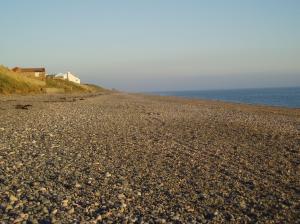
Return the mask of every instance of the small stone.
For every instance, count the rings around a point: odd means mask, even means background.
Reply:
[[[130,219],[131,223],[135,223],[139,220],[137,219],[139,218],[135,217]]]
[[[43,187],[42,188],[41,186],[40,191],[45,192],[47,191],[47,189]]]
[[[96,219],[96,221],[102,221],[102,216],[100,215],[98,215]]]
[[[106,212],[104,215],[103,213],[103,218],[106,218],[112,216],[113,213],[110,211]]]
[[[13,223],[20,223],[24,220],[23,219],[19,217],[15,219]]]
[[[55,209],[50,213],[54,215],[57,214],[58,210],[56,209]]]
[[[29,215],[25,213],[21,213],[20,216],[21,219],[26,220],[28,219]]]
[[[12,204],[11,206],[10,204],[6,206],[5,210],[8,211],[13,209]]]
[[[106,174],[106,177],[111,177],[111,175],[108,171]]]
[[[194,212],[194,208],[190,207],[191,206],[186,206],[186,210],[189,212]]]
[[[123,194],[119,194],[118,197],[119,200],[121,200],[127,197]]]
[[[23,166],[23,163],[19,162],[17,162],[16,165],[16,167],[21,168],[19,167]]]
[[[18,198],[13,195],[10,195],[9,198],[10,202],[13,203],[19,200],[18,199]]]
[[[75,186],[76,188],[80,188],[82,186],[78,183],[76,183]]]
[[[68,214],[73,214],[75,211],[74,207],[73,209],[72,207],[68,212]]]
[[[68,200],[66,199],[62,201],[62,203],[63,207],[67,207],[68,205]]]
[[[48,214],[49,212],[47,208],[45,207],[43,207],[43,213]]]
[[[247,206],[245,201],[243,199],[240,203],[240,207],[243,209],[245,209]]]
[[[166,223],[166,219],[158,219],[158,221],[157,219],[158,223]]]
[[[173,217],[173,220],[180,220],[180,216],[181,215],[177,214]]]
[[[125,209],[125,208],[121,206],[119,210],[119,213],[124,213]]]

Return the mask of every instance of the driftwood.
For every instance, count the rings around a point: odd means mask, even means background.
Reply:
[[[33,105],[27,104],[24,105],[18,104],[14,107],[17,109],[29,110],[28,109],[29,107],[33,107],[31,106]]]

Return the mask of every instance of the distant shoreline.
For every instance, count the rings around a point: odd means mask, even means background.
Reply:
[[[279,107],[298,109],[300,108],[300,87],[281,87],[279,88],[262,88],[240,89],[216,90],[198,90],[176,91],[170,91],[150,92],[144,94],[150,94],[164,96],[174,96],[192,99],[214,100],[218,101],[234,103],[242,104]]]

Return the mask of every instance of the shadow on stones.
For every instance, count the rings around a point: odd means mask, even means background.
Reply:
[[[21,105],[23,104],[18,104],[15,106],[15,110],[16,109],[28,110],[30,106],[31,107],[33,106],[30,104]]]

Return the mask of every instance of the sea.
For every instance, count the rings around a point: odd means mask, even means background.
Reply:
[[[288,87],[283,88],[263,88],[241,89],[219,90],[204,90],[174,91],[156,92],[152,93],[163,96],[175,96],[188,98],[201,99],[205,99],[218,100],[228,102],[242,103],[260,105],[264,105],[284,107],[293,108],[300,108],[300,87]]]

